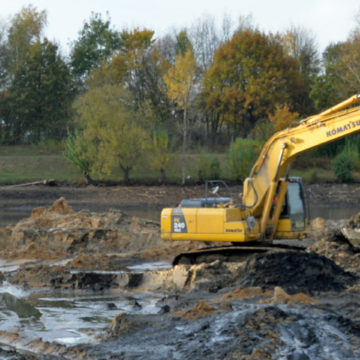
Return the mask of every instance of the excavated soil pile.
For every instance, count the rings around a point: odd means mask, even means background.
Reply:
[[[105,212],[91,212],[87,210],[83,210],[76,212],[69,206],[65,198],[60,198],[48,209],[44,207],[35,208],[32,212],[31,216],[20,221],[14,226],[9,226],[0,230],[0,258],[25,258],[48,259],[66,256],[76,256],[80,254],[105,254],[114,253],[118,254],[135,253],[137,258],[155,258],[171,254],[173,250],[181,245],[179,243],[163,242],[160,238],[159,222],[130,216],[119,210],[109,210]],[[83,256],[72,263],[76,267],[83,265],[88,268],[99,268],[99,263],[95,260],[100,260],[101,255],[88,258]],[[116,266],[116,259],[104,259],[104,265],[111,268]]]
[[[245,287],[259,286],[264,289],[269,289],[275,286],[280,286],[291,294],[302,292],[309,294],[321,291],[344,290],[347,285],[352,285],[358,278],[354,275],[345,271],[329,259],[316,253],[296,252],[274,252],[254,256],[247,260],[245,264],[240,270],[237,276],[240,280],[240,286]]]
[[[313,252],[322,255],[335,262],[335,263],[346,271],[354,273],[360,277],[360,212],[354,216],[345,224],[327,230],[327,232],[323,231],[323,236],[316,242],[307,248],[307,252]],[[325,222],[322,226],[325,227]]]
[[[335,230],[329,237],[321,239],[306,249],[309,252],[314,252],[320,255],[322,255],[335,262],[335,263],[346,271],[354,273],[360,277],[360,255],[359,251],[352,246],[347,239],[340,230]]]

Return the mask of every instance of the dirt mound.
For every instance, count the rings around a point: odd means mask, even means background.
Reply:
[[[307,304],[316,303],[316,300],[303,293],[299,293],[292,295],[287,294],[281,287],[277,286],[272,290],[264,290],[259,287],[249,288],[237,288],[225,294],[219,299],[214,299],[213,301],[221,302],[238,300],[242,300],[258,298],[260,303],[280,303],[287,304],[294,303]]]
[[[274,289],[274,294],[272,298],[267,301],[267,302],[274,303],[280,303],[287,304],[291,303],[308,304],[316,303],[318,302],[314,299],[303,293],[299,293],[292,295],[290,295],[284,291],[281,287],[277,286]]]
[[[354,273],[360,277],[360,252],[353,246],[349,240],[345,235],[344,228],[333,230],[328,236],[323,238],[307,248],[307,252],[315,252],[326,257],[334,262],[345,270]]]
[[[272,295],[272,291],[270,290],[265,291],[259,287],[255,287],[253,288],[237,288],[229,292],[224,294],[221,298],[216,300],[223,302],[225,301],[242,300],[247,299],[264,297],[268,297]]]
[[[354,283],[357,278],[352,274],[345,271],[329,259],[316,253],[296,252],[273,252],[269,253],[256,255],[248,259],[237,275],[241,279],[239,284],[243,287],[250,287],[259,286],[265,289],[272,288],[276,286],[280,286],[286,291],[291,294],[302,292],[309,294],[319,291],[344,290],[346,286]]]
[[[14,226],[10,226],[0,231],[0,257],[18,257],[42,259],[47,259],[56,257],[73,256],[78,254],[115,253],[129,253],[133,252],[144,258],[157,258],[165,255],[170,258],[178,247],[180,243],[165,242],[161,240],[159,223],[153,221],[130,216],[119,210],[111,210],[96,213],[85,210],[75,212],[68,204],[65,198],[60,198],[48,209],[40,207],[33,210],[31,216],[20,221]],[[87,261],[82,259],[83,263]]]
[[[207,304],[205,301],[201,300],[202,301],[199,301],[195,307],[187,310],[183,311],[174,312],[172,315],[176,317],[180,317],[189,320],[194,320],[202,317],[211,315],[218,309],[215,307]]]

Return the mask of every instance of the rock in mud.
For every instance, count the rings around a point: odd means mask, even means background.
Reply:
[[[207,290],[211,292],[216,292],[227,284],[228,284],[232,276],[232,275],[228,268],[224,263],[219,260],[215,260],[214,262],[210,263],[205,263],[191,266],[188,272],[188,276],[186,282],[184,286],[184,291],[197,290]]]
[[[115,316],[110,325],[108,329],[108,332],[111,337],[116,337],[123,336],[140,329],[144,329],[150,326],[157,324],[160,319],[155,319],[154,316],[145,316],[141,314],[132,314],[120,313]]]
[[[0,309],[3,311],[9,310],[15,312],[19,318],[28,318],[39,319],[41,315],[40,311],[38,310],[32,305],[26,301],[18,298],[11,294],[7,293],[0,293]]]
[[[88,272],[71,272],[69,268],[61,266],[32,265],[34,266],[23,266],[15,273],[8,275],[8,280],[14,284],[18,284],[25,288],[37,288],[50,287],[56,289],[78,289],[98,291],[107,289],[113,287],[118,286],[117,281],[116,283],[117,278],[115,274]]]
[[[360,251],[360,212],[352,217],[347,225],[341,228],[342,233],[351,244],[356,251]]]

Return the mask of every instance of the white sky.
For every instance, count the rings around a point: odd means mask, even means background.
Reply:
[[[161,35],[174,28],[178,29],[192,25],[199,18],[205,15],[213,15],[221,21],[226,13],[236,22],[238,17],[251,15],[254,23],[261,30],[267,32],[283,31],[291,26],[300,26],[310,30],[315,37],[321,52],[331,43],[346,40],[350,32],[356,25],[355,16],[360,10],[360,2],[356,0],[262,0],[124,0],[34,0],[30,1],[20,0],[0,0],[0,19],[6,21],[23,7],[32,4],[39,10],[47,10],[48,18],[48,23],[45,34],[50,40],[55,40],[62,45],[63,50],[68,53],[68,46],[70,42],[76,40],[84,22],[90,18],[91,12],[97,12],[102,14],[105,20],[107,10],[110,14],[112,26],[119,30],[125,28],[144,27],[155,30],[155,35]]]

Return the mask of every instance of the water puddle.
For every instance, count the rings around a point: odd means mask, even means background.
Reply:
[[[146,271],[163,270],[169,269],[172,268],[172,263],[170,262],[163,261],[160,261],[156,262],[151,262],[133,265],[131,266],[127,266],[127,269],[131,271],[138,271],[142,272]]]
[[[0,287],[0,294],[7,293],[8,293],[16,297],[17,298],[23,298],[27,297],[33,293],[33,291],[31,290],[25,290],[19,286],[12,284],[7,281],[4,281]]]
[[[0,272],[11,272],[16,271],[20,268],[19,267],[25,264],[34,262],[34,260],[28,259],[8,260],[0,259]]]
[[[312,206],[310,209],[310,219],[314,219],[318,217],[320,217],[326,219],[339,220],[344,219],[348,219],[359,212],[360,208],[359,207],[347,206],[349,207],[343,206],[336,207],[334,206]]]
[[[155,262],[151,262],[143,263],[132,265],[124,266],[124,270],[82,270],[72,269],[70,272],[73,274],[93,274],[106,275],[130,273],[142,273],[146,271],[151,271],[171,269],[172,267],[172,263],[167,261],[159,261]]]
[[[43,341],[56,342],[68,346],[83,343],[96,343],[97,336],[109,326],[115,316],[120,313],[133,314],[156,314],[161,310],[157,303],[162,298],[162,294],[144,293],[129,294],[125,292],[110,290],[98,292],[91,292],[83,290],[65,291],[28,291],[4,281],[0,289],[0,331],[19,334],[27,342],[40,337]],[[161,262],[138,265],[130,271],[153,268],[163,268],[166,264]],[[2,260],[0,264],[3,269],[7,269],[20,265]]]

